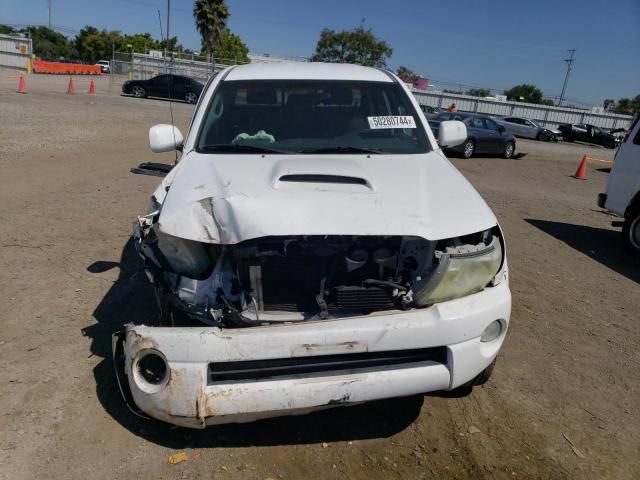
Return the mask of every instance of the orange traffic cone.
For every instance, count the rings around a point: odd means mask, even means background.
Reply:
[[[574,178],[586,180],[587,179],[586,174],[588,159],[589,157],[585,155],[582,159],[574,175]]]
[[[70,77],[67,94],[74,94],[75,91],[73,78],[71,77]]]
[[[21,93],[26,94],[27,92],[27,87],[24,75],[21,74],[19,78],[19,85],[18,92],[16,93]]]
[[[95,86],[94,81],[95,80],[91,79],[89,90],[89,94],[92,95],[96,94],[95,93]]]

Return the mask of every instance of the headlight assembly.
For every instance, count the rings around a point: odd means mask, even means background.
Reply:
[[[503,252],[499,236],[493,236],[491,242],[487,244],[452,246],[436,253],[437,266],[431,275],[416,282],[413,288],[413,301],[418,306],[424,306],[459,298],[480,291],[488,285],[498,272],[502,264],[503,258]]]

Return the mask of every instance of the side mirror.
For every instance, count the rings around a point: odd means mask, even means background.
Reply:
[[[501,133],[505,132],[506,129],[504,125],[498,125],[498,129]]]
[[[149,142],[152,152],[157,153],[169,152],[181,148],[183,143],[183,135],[177,127],[167,124],[159,124],[150,128],[149,133]]]
[[[456,120],[450,120],[446,121],[441,121],[439,128],[439,143],[442,148],[450,148],[462,144],[467,138],[467,131],[466,126],[463,122]]]

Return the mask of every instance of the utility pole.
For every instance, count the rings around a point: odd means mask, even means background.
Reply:
[[[567,69],[562,89],[558,104],[558,106],[561,106],[564,99],[564,97],[569,76],[571,72],[573,62],[575,61],[574,56],[576,49],[569,49],[568,51],[570,55],[568,59],[562,60],[567,63]]]
[[[48,28],[51,29],[51,0],[48,0]]]
[[[170,0],[167,0],[167,15],[166,36],[166,43],[167,53],[169,53],[169,49],[170,29]]]

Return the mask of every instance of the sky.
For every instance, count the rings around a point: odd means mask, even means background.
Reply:
[[[403,0],[324,0],[320,1],[286,0],[227,0],[231,15],[228,27],[242,38],[253,54],[269,53],[274,56],[307,57],[312,55],[322,28],[351,29],[363,24],[391,45],[394,53],[387,63],[392,70],[403,65],[428,78],[436,86],[452,88],[448,83],[503,89],[522,83],[530,83],[539,87],[547,97],[559,96],[566,70],[567,49],[576,48],[575,61],[566,92],[567,99],[600,105],[605,98],[633,97],[640,94],[640,0],[528,0],[455,0]],[[149,32],[160,39],[157,8],[166,22],[167,0],[51,0],[52,25],[75,31],[88,24],[125,33]],[[0,24],[48,24],[48,0],[0,0]],[[172,0],[170,34],[186,47],[199,51],[200,42],[192,17],[193,0]]]

